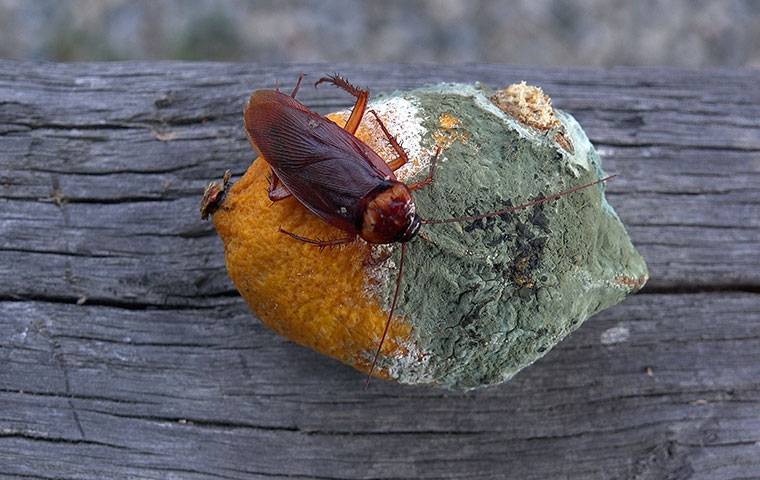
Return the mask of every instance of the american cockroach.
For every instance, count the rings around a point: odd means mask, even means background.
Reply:
[[[438,219],[423,219],[417,213],[412,192],[433,183],[440,146],[432,158],[428,174],[424,180],[407,185],[397,179],[394,172],[410,159],[374,110],[369,110],[398,157],[388,163],[355,135],[367,107],[370,91],[358,88],[336,74],[320,78],[315,84],[329,83],[346,91],[357,99],[346,124],[342,127],[309,109],[295,99],[303,78],[301,74],[290,96],[277,90],[258,90],[251,95],[244,112],[245,128],[250,141],[271,168],[268,196],[274,202],[293,196],[305,207],[324,221],[348,235],[330,240],[310,239],[280,228],[281,232],[295,239],[321,248],[353,242],[357,236],[372,244],[401,243],[401,252],[393,297],[385,328],[374,355],[368,378],[372,375],[395,310],[402,279],[406,244],[418,234],[421,225],[474,221],[498,216],[554,200],[608,180],[611,176],[515,206],[477,215]]]

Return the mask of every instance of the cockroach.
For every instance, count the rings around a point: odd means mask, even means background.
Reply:
[[[308,238],[280,228],[280,232],[294,239],[323,248],[353,242],[358,236],[370,244],[401,243],[401,252],[394,293],[387,321],[373,358],[367,381],[372,375],[394,314],[401,284],[407,243],[416,236],[422,225],[475,221],[517,211],[557,199],[608,180],[611,176],[515,206],[482,214],[441,219],[423,219],[417,213],[412,192],[433,183],[440,146],[432,157],[427,177],[415,183],[405,184],[397,179],[394,172],[409,161],[409,157],[375,111],[369,110],[398,157],[388,163],[355,135],[367,107],[370,91],[358,88],[337,74],[320,78],[315,84],[329,83],[357,98],[345,126],[341,127],[334,122],[310,110],[295,98],[305,75],[301,74],[290,96],[277,90],[257,90],[250,96],[244,111],[244,124],[250,142],[271,168],[268,191],[270,201],[276,202],[292,196],[315,215],[346,234],[342,237],[326,240]]]

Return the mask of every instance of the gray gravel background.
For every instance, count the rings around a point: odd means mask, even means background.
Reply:
[[[689,67],[760,67],[760,1],[718,1],[524,0],[515,2],[451,0],[403,1],[292,0],[272,1],[172,0],[163,1],[103,0],[0,0],[0,58],[70,61],[85,60],[172,59],[283,62],[299,61],[398,62],[486,62],[531,65],[587,66],[658,65]]]

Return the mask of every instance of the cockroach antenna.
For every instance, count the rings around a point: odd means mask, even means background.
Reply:
[[[401,244],[401,252],[399,264],[399,268],[396,279],[395,289],[388,318],[385,325],[384,330],[377,348],[375,352],[373,360],[365,382],[365,389],[368,388],[372,374],[375,368],[381,349],[383,345],[389,329],[395,309],[401,284],[406,248],[407,242]]]
[[[476,221],[482,219],[494,217],[528,208],[534,206],[553,201],[581,190],[586,189],[598,184],[606,182],[616,177],[618,175],[611,175],[589,183],[574,187],[570,189],[533,200],[519,205],[488,213],[471,216],[464,216],[445,219],[422,219],[421,224],[434,224],[455,223]]]

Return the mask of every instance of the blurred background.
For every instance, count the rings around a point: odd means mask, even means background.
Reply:
[[[686,67],[760,67],[760,1],[745,0],[721,1],[524,0],[518,1],[442,0],[399,1],[301,0],[226,1],[215,0],[0,0],[0,58],[66,61],[147,60],[169,59],[280,62],[486,62],[538,66],[545,65],[571,66],[662,65]]]

